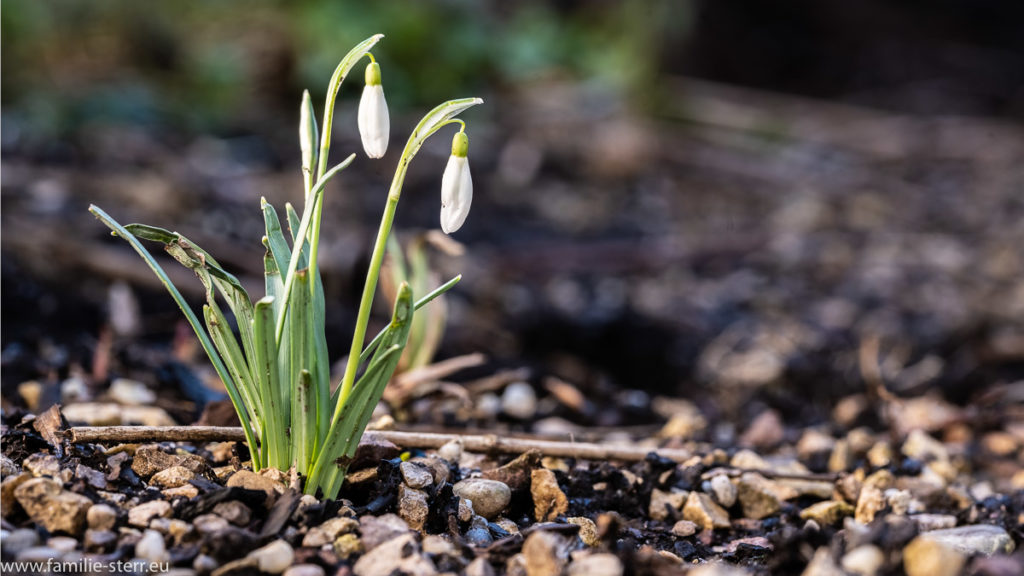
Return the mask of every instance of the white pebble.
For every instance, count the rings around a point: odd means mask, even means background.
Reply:
[[[169,560],[163,536],[158,532],[154,530],[146,530],[141,539],[136,543],[135,550],[135,555],[140,558],[154,562],[165,562]]]
[[[249,557],[256,560],[259,570],[273,574],[279,574],[283,572],[292,565],[294,558],[294,552],[291,546],[283,540],[275,540],[269,544],[250,553]]]

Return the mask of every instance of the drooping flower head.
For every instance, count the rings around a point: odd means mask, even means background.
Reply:
[[[453,137],[452,152],[442,178],[441,207],[440,219],[442,230],[448,234],[456,232],[463,224],[469,212],[473,194],[473,187],[467,155],[468,151],[468,137],[464,131],[460,131]]]
[[[365,86],[362,94],[358,111],[358,126],[365,152],[371,158],[382,158],[387,150],[390,128],[389,114],[386,101],[382,87],[380,67],[378,63],[372,62],[366,66],[365,77]]]

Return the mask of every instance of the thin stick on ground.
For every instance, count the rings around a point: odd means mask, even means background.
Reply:
[[[653,449],[641,447],[608,445],[519,438],[506,438],[495,435],[472,435],[387,431],[367,431],[364,438],[374,437],[389,441],[403,448],[435,449],[453,441],[461,442],[464,450],[481,453],[506,454],[520,454],[534,449],[546,456],[599,460],[614,460],[628,462],[643,461],[651,452],[680,464],[693,456],[692,451],[681,449]],[[66,437],[73,443],[128,443],[173,441],[182,442],[245,441],[244,435],[241,428],[204,426],[111,426],[107,427],[71,427],[66,432]]]

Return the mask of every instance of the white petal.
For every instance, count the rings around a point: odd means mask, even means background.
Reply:
[[[380,158],[384,156],[388,145],[390,126],[388,109],[382,86],[378,85],[365,85],[361,98],[358,113],[358,126],[365,152],[371,158]]]
[[[442,178],[442,191],[441,198],[442,202],[440,219],[442,230],[448,234],[454,233],[462,226],[468,215],[472,201],[473,190],[470,170],[467,157],[449,156],[449,160]]]

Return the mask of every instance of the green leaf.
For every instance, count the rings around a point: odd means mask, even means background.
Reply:
[[[257,302],[254,308],[254,318],[253,329],[256,345],[255,365],[262,390],[264,422],[266,427],[264,436],[267,440],[266,454],[268,465],[286,471],[291,465],[291,452],[288,440],[288,427],[290,420],[290,415],[284,408],[286,404],[282,397],[282,389],[277,347],[273,332],[275,317],[273,312],[274,304],[272,295]]]
[[[261,198],[261,204],[264,220],[267,239],[269,244],[268,247],[274,258],[276,265],[278,271],[287,269],[291,251],[288,243],[285,238],[279,218],[274,207],[265,200],[265,198]]]
[[[308,287],[309,279],[306,269],[295,272],[297,287],[292,292],[288,307],[289,311],[284,338],[288,341],[289,353],[288,379],[284,380],[295,387],[291,401],[291,440],[293,457],[299,473],[304,474],[316,451],[318,438],[317,399],[316,393],[313,389],[312,372],[316,360],[313,339],[314,332],[312,324],[311,305],[311,295]]]
[[[351,393],[333,419],[324,445],[310,474],[306,489],[307,493],[314,493],[319,486],[327,498],[335,498],[341,486],[347,467],[353,456],[371,415],[393,373],[407,341],[413,312],[412,293],[407,283],[403,284],[399,290],[390,325],[385,331],[379,346],[363,376],[356,381]]]
[[[460,113],[476,105],[482,104],[483,100],[479,98],[466,98],[447,101],[436,107],[423,117],[411,135],[403,152],[403,158],[412,158],[418,151],[428,137],[434,133]]]
[[[216,302],[211,300],[204,307],[204,314],[209,332],[234,381],[237,382],[248,414],[255,424],[254,430],[258,435],[263,428],[260,416],[259,398],[256,383],[253,379],[245,358],[225,317]]]
[[[207,354],[215,370],[222,381],[239,416],[248,444],[255,450],[258,445],[254,436],[250,419],[246,417],[247,411],[237,387],[215,347],[199,320],[165,272],[149,252],[133,234],[97,206],[90,204],[89,211],[121,238],[128,242],[155,274],[166,288],[185,316]]]
[[[286,210],[289,230],[293,244],[294,243],[298,229],[301,224],[301,216],[295,211],[294,206],[290,203],[286,203]],[[305,250],[303,255],[308,256]],[[309,248],[304,246],[304,250]]]

